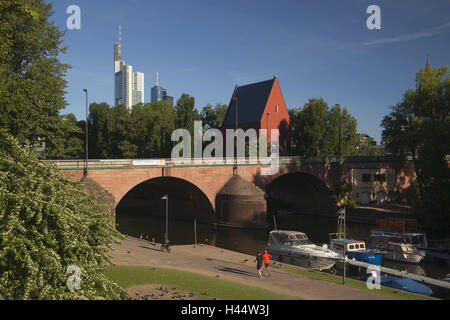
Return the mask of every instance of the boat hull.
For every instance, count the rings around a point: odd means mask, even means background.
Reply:
[[[423,258],[423,256],[419,254],[408,254],[393,252],[387,251],[389,252],[384,252],[384,255],[383,255],[385,259],[395,261],[407,263],[418,264]]]
[[[367,263],[374,265],[381,265],[383,256],[383,253],[370,252],[354,251],[348,251],[346,254],[348,258]]]
[[[333,267],[339,259],[314,256],[306,254],[294,253],[283,253],[271,250],[267,251],[272,255],[272,259],[280,262],[289,264],[309,269],[321,271],[323,270],[327,270]]]

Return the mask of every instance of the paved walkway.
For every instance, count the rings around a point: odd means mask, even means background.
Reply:
[[[149,266],[169,268],[197,273],[208,276],[217,277],[268,290],[282,294],[298,297],[302,299],[365,300],[393,299],[392,297],[328,282],[304,277],[287,273],[277,269],[271,268],[272,277],[260,279],[256,269],[255,257],[248,255],[206,245],[199,245],[195,248],[191,245],[171,246],[171,253],[161,252],[159,244],[153,245],[149,242],[129,237],[116,246],[111,254],[112,260],[117,265]]]

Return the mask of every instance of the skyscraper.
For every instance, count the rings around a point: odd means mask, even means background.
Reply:
[[[144,73],[132,71],[132,66],[126,65],[122,58],[121,50],[122,30],[121,26],[119,26],[119,42],[114,43],[114,62],[115,84],[115,98],[114,102],[116,106],[123,103],[129,110],[134,105],[140,103],[144,103]]]
[[[153,103],[159,101],[163,101],[161,100],[168,101],[172,106],[173,104],[173,97],[167,95],[167,90],[159,86],[159,76],[158,71],[157,69],[156,76],[156,85],[151,88],[151,102]]]
[[[124,65],[121,70],[115,74],[115,105],[124,104],[127,108],[131,108],[132,104],[132,91],[133,87],[132,66]]]
[[[140,103],[144,103],[144,73],[138,72],[134,72],[133,74],[133,78],[132,99],[132,104],[135,105]]]

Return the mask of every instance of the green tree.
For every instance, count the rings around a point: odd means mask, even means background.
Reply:
[[[340,106],[334,105],[329,111],[327,115],[327,129],[325,135],[323,151],[322,155],[339,155],[341,151],[339,139],[340,135],[339,131],[342,127],[341,137],[342,135],[342,155],[353,155],[357,153],[356,145],[357,143],[357,135],[356,131],[357,127],[357,122],[355,118],[349,114],[347,108],[341,108]],[[340,120],[342,124],[338,124]]]
[[[343,149],[343,155],[349,155],[355,154],[356,150],[355,146],[357,139],[356,132],[357,122],[355,118],[349,114],[346,108],[341,109],[339,106],[333,106],[330,110],[327,103],[322,98],[318,99],[312,98],[306,103],[302,109],[293,109],[289,110],[292,131],[291,134],[294,152],[300,155],[317,156],[331,156],[340,154],[339,137],[339,120],[342,125]]]
[[[66,50],[61,47],[64,32],[58,29],[50,19],[52,13],[52,4],[39,0],[0,0],[0,127],[5,129],[21,141],[29,140],[35,142],[40,138],[45,138],[48,146],[56,147],[60,144],[52,141],[57,136],[57,132],[62,120],[58,112],[67,105],[64,98],[66,83],[64,76],[69,66],[60,62],[58,56]]]
[[[133,141],[138,147],[138,157],[169,157],[171,152],[172,145],[171,136],[175,126],[175,112],[173,107],[166,101],[159,101],[157,102],[134,106],[131,112],[133,127],[131,131],[133,134]]]
[[[201,119],[203,126],[205,129],[214,128],[220,128],[225,117],[228,107],[227,105],[223,104],[216,104],[215,108],[211,104],[207,104],[202,110],[200,114]]]
[[[179,98],[175,107],[176,117],[176,128],[182,128],[187,129],[193,136],[194,128],[194,121],[201,120],[200,116],[198,112],[195,108],[195,98],[187,94],[183,93],[180,98]]]
[[[321,154],[324,139],[326,131],[327,114],[328,110],[328,105],[322,98],[318,99],[312,98],[304,105],[303,109],[299,110],[293,114],[297,116],[292,119],[294,129],[293,138],[297,151],[301,155],[317,156]]]
[[[436,229],[442,235],[447,236],[450,229],[450,208],[449,204],[450,184],[450,169],[445,158],[450,152],[450,70],[448,66],[433,68],[429,64],[424,68],[420,69],[416,78],[416,89],[406,91],[401,102],[392,107],[392,112],[384,118],[381,124],[383,128],[382,137],[388,151],[394,155],[402,156],[407,155],[413,156],[417,179],[417,183],[421,199],[415,207],[415,211],[420,221],[425,226]]]
[[[34,149],[30,147],[21,148],[18,141],[0,129],[0,294],[7,299],[121,299],[127,297],[126,292],[104,276],[103,272],[109,263],[108,252],[112,243],[120,234],[115,230],[112,212],[105,211],[105,205],[98,202],[86,189],[82,183],[74,181],[67,177],[54,165],[38,161]],[[66,271],[71,264],[79,267],[81,272],[81,289],[70,291],[66,285],[69,276]]]
[[[54,133],[50,133],[48,140],[49,142],[46,146],[46,155],[48,159],[82,159],[85,155],[85,122],[78,122],[76,118],[73,114],[68,114],[66,115],[60,116],[61,120],[59,125]]]
[[[379,154],[379,150],[375,144],[374,146],[374,139],[368,136],[365,136],[361,134],[359,134],[358,136],[357,134],[356,145],[356,153],[357,155],[368,156],[375,156]]]
[[[111,137],[112,137],[113,123],[114,118],[112,117],[112,113],[108,104],[103,102],[104,103],[91,103],[89,107],[89,129],[88,127],[89,135],[89,154],[91,158],[98,159],[107,159],[113,157],[113,147]]]

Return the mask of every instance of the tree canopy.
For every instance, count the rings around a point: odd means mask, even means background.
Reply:
[[[39,0],[0,0],[0,128],[4,128],[10,133],[21,141],[29,140],[35,142],[40,138],[44,138],[48,141],[52,141],[57,132],[62,120],[58,112],[67,105],[64,97],[66,85],[65,74],[69,66],[59,61],[59,55],[64,52],[66,48],[61,47],[63,33],[50,19],[52,13],[52,4]],[[47,146],[58,148],[51,142]]]
[[[450,169],[445,157],[450,154],[450,71],[448,66],[433,68],[427,64],[426,68],[421,68],[416,77],[416,88],[407,90],[399,103],[392,107],[392,112],[385,116],[381,124],[383,128],[382,137],[387,149],[391,154],[399,156],[409,155],[413,156],[420,198],[416,205],[416,213],[425,226],[437,226],[442,230],[450,230],[450,177]]]
[[[220,128],[225,117],[227,112],[228,106],[224,104],[217,104],[213,107],[211,104],[207,104],[203,109],[200,114],[201,120],[205,129],[214,128]]]
[[[330,109],[327,103],[323,99],[310,98],[303,108],[291,109],[289,111],[291,123],[293,148],[292,153],[295,154],[313,156],[331,156],[340,154],[339,119],[341,119],[342,127],[343,151],[343,155],[351,155],[357,153],[356,145],[357,141],[356,129],[357,125],[356,119],[348,113],[346,107],[341,110],[339,106],[334,106]]]
[[[115,238],[120,236],[114,228],[114,219],[112,213],[106,209],[109,204],[99,202],[84,186],[81,182],[76,182],[64,175],[55,165],[38,161],[33,147],[20,147],[19,142],[0,129],[0,294],[7,299],[119,299],[127,297],[126,292],[103,276],[103,270],[109,262],[107,252]],[[67,274],[71,265],[78,267],[81,273],[80,289],[69,290],[67,283],[71,274]]]
[[[106,103],[90,103],[88,121],[89,143],[89,159],[151,158],[161,158],[170,157],[172,148],[174,144],[171,140],[171,133],[178,128],[184,128],[193,132],[193,125],[195,120],[202,120],[205,129],[220,127],[226,110],[226,105],[217,104],[214,108],[209,104],[203,108],[200,115],[194,105],[195,99],[187,94],[183,94],[175,107],[164,101],[134,105],[129,111],[124,105],[110,106]],[[84,144],[85,122],[76,120],[73,114],[61,116],[62,124],[58,129],[59,136],[54,137],[52,152],[47,153],[47,158],[72,159],[77,158],[81,159],[85,157]]]

